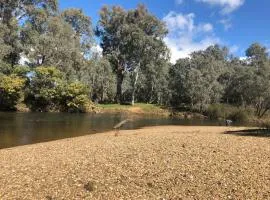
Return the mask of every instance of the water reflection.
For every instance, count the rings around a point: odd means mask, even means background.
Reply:
[[[215,121],[191,120],[184,120],[165,118],[150,116],[128,116],[125,114],[78,114],[56,113],[0,113],[0,148],[5,148],[15,146],[35,143],[48,141],[78,136],[111,130],[114,125],[127,118],[132,118],[133,120],[124,125],[123,129],[133,129],[140,128],[144,126],[165,125],[219,125],[219,122]]]

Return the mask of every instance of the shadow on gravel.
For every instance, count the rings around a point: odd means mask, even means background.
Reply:
[[[224,133],[227,134],[231,134],[239,136],[244,136],[259,137],[270,137],[270,130],[268,129],[246,129],[248,130],[232,131],[228,131]]]

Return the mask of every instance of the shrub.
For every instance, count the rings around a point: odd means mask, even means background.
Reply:
[[[248,113],[242,109],[237,109],[239,110],[236,110],[229,115],[228,118],[235,122],[244,122],[248,121]]]
[[[11,65],[1,61],[1,58],[0,60],[0,73],[5,74],[6,75],[11,74],[12,70],[12,66]]]
[[[46,111],[44,112],[58,110],[59,106],[59,101],[61,96],[62,88],[64,87],[63,74],[57,69],[53,67],[37,67],[34,71],[31,80],[27,89],[26,88],[25,97],[25,102],[29,107],[32,111]]]
[[[58,111],[60,110],[66,112],[86,112],[90,103],[88,97],[88,88],[83,84],[79,82],[75,82],[68,84],[65,80],[63,74],[57,69],[53,67],[39,67],[35,69],[29,85],[26,91],[25,100],[26,104],[34,111]]]
[[[209,106],[205,114],[211,119],[213,120],[222,119],[229,119],[235,122],[245,122],[248,120],[248,116],[249,116],[248,110],[244,110],[241,108],[235,107],[225,104],[214,104]]]
[[[61,104],[62,110],[66,112],[86,112],[87,108],[89,105],[88,91],[89,91],[85,85],[79,82],[75,82],[67,85],[62,93],[61,98],[62,99]]]
[[[12,73],[17,75],[17,76],[26,78],[28,73],[30,72],[30,68],[27,66],[15,66],[13,70],[12,69]]]
[[[11,76],[3,75],[4,74],[0,75],[0,109],[3,110],[16,110],[16,108],[15,107],[19,100],[21,96],[22,90],[25,84],[25,79],[19,77],[15,75],[9,75]]]
[[[215,104],[214,105],[210,105],[207,109],[205,114],[210,118],[210,119],[215,120],[222,118],[222,119],[226,118],[225,114],[225,110],[223,105]]]
[[[214,105],[209,105],[209,106],[206,111],[205,114],[207,116],[211,119],[213,120],[222,119],[227,119],[232,112],[238,108],[233,107],[229,105],[223,104],[212,104]]]

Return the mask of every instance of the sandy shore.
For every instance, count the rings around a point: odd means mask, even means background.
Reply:
[[[237,136],[233,134],[223,134],[229,129],[222,127],[199,127],[165,126],[163,127],[155,127],[129,131],[121,131],[119,137],[114,137],[114,132],[105,133],[32,145],[0,150],[0,199],[45,199],[49,200],[54,199],[270,199],[270,137]],[[233,131],[237,128],[228,128]]]

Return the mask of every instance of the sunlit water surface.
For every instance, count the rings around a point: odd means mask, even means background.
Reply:
[[[0,112],[0,149],[16,146],[36,143],[49,141],[66,138],[98,133],[101,132],[112,130],[117,123],[128,118],[132,119],[121,128],[124,129],[136,129],[147,126],[168,125],[220,125],[223,123],[219,121],[201,120],[184,120],[153,116],[128,116],[125,114],[78,114],[56,113],[6,113]]]

